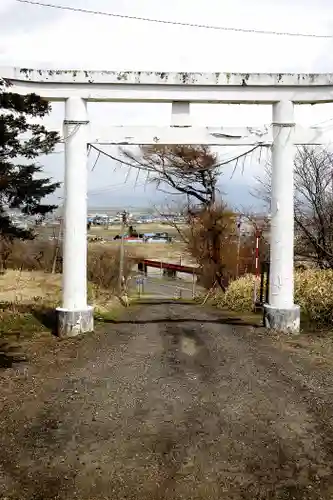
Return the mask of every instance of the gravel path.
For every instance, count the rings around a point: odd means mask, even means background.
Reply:
[[[97,333],[70,341],[59,342],[42,355],[40,350],[30,361],[1,372],[0,403],[0,498],[10,500],[184,499],[189,500],[290,499],[333,499],[333,377],[325,367],[313,371],[311,364],[280,351],[263,331],[235,323],[213,310],[192,305],[163,303],[131,310],[126,320],[104,326]]]

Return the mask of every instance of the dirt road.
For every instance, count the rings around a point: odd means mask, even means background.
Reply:
[[[38,361],[38,355],[1,373],[0,404],[0,499],[5,500],[42,500],[157,499],[254,500],[333,499],[333,377],[326,368],[312,368],[310,363],[279,350],[265,333],[220,316],[217,312],[191,305],[165,303],[131,311],[127,319],[114,324],[103,325],[101,331],[83,338],[57,344]]]

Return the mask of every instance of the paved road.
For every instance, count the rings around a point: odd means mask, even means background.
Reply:
[[[333,430],[332,377],[329,371],[313,369],[310,364],[298,362],[276,347],[265,333],[220,316],[217,312],[191,305],[166,303],[146,306],[130,312],[126,320],[104,326],[95,334],[58,344],[43,355],[32,356],[31,361],[2,372],[0,404],[0,498],[11,500],[79,500],[119,499],[254,500],[333,499]]]
[[[195,294],[203,294],[207,291],[201,287],[197,285],[194,288],[190,279],[185,280],[181,278],[175,278],[161,277],[158,272],[149,275],[143,278],[144,282],[143,291],[145,295],[160,299],[176,299],[180,297],[186,300],[192,300],[194,291]],[[135,273],[130,282],[130,290],[133,297],[137,297],[137,289],[136,278],[140,276]]]

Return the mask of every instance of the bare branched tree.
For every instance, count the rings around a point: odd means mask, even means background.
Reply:
[[[333,153],[325,148],[304,146],[297,148],[294,164],[294,199],[295,241],[295,252],[298,256],[311,259],[321,268],[333,268]],[[264,201],[269,207],[271,198],[271,164],[267,164],[263,177],[257,179],[257,185],[252,194]]]
[[[214,203],[216,198],[217,183],[220,172],[216,154],[211,152],[208,147],[202,146],[157,146],[141,146],[138,154],[125,150],[121,150],[126,159],[133,167],[138,168],[147,172],[149,177],[149,181],[155,183],[157,187],[160,191],[169,193],[165,190],[164,186],[173,190],[173,194],[178,194],[186,196],[190,205],[194,200],[202,206],[208,206]]]

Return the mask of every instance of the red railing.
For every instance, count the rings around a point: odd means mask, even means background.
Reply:
[[[180,264],[176,264],[164,262],[161,262],[152,260],[144,259],[143,261],[139,261],[146,267],[152,267],[162,269],[166,269],[174,271],[179,272],[190,274],[200,274],[200,270],[197,268],[189,266],[185,266]]]

